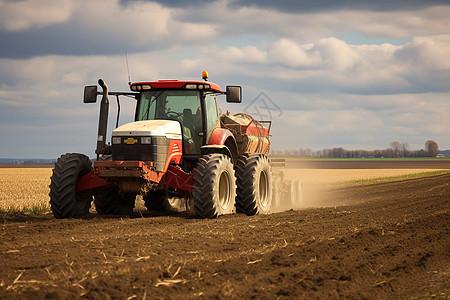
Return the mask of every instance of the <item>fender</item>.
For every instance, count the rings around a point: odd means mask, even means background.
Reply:
[[[80,192],[103,186],[110,185],[110,183],[104,179],[94,174],[94,171],[91,171],[80,178],[77,183],[76,188],[76,192]]]
[[[208,145],[201,147],[202,154],[211,153],[216,152],[225,154],[229,156],[233,161],[239,157],[237,144],[234,136],[230,130],[218,127],[214,129],[211,135]]]
[[[221,153],[226,155],[230,157],[232,160],[233,162],[233,157],[231,152],[229,148],[227,146],[223,145],[206,145],[201,147],[201,154],[204,155],[214,153]]]
[[[234,140],[234,137],[230,130],[218,127],[214,129],[213,129],[208,145],[224,145],[227,138],[231,136]]]

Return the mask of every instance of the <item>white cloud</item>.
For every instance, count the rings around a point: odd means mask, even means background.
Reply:
[[[283,38],[275,42],[270,45],[267,50],[269,59],[272,63],[280,63],[286,67],[294,67],[298,68],[307,67],[311,67],[316,66],[320,64],[322,59],[321,53],[316,49],[310,45],[300,45],[292,40],[285,38]]]
[[[242,63],[264,63],[266,59],[266,53],[260,50],[254,46],[248,46],[241,48],[234,46],[232,46],[227,48],[219,53],[219,57],[222,61]]]
[[[450,34],[448,35],[429,36],[419,37],[415,37],[411,43],[406,44],[397,51],[396,56],[398,59],[408,65],[408,67],[414,66],[421,70],[425,69],[438,71],[443,70],[450,70]]]
[[[337,10],[332,12],[319,10],[312,12],[293,11],[287,12],[253,6],[242,6],[236,7],[229,4],[233,1],[220,0],[209,4],[174,10],[178,18],[184,20],[193,20],[216,25],[218,31],[223,35],[239,36],[243,34],[256,33],[277,38],[281,36],[300,40],[307,42],[327,36],[344,34],[352,29],[371,37],[388,37],[402,39],[420,35],[448,34],[450,26],[450,19],[446,16],[450,15],[450,5],[431,6],[416,10],[375,11],[355,9]]]
[[[357,51],[345,42],[341,40],[334,38],[325,38],[318,41],[314,48],[319,52],[321,57],[322,57],[323,65],[337,70],[338,71],[344,71],[353,67],[361,59]]]
[[[70,19],[72,12],[72,1],[68,0],[21,0],[23,1],[0,0],[0,29],[8,31],[17,31],[26,30],[35,27],[41,28],[52,24],[56,24],[66,22]]]

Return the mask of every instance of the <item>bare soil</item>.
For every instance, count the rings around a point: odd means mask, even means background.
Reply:
[[[398,159],[392,160],[386,159],[366,160],[349,160],[345,159],[339,160],[287,160],[287,168],[326,169],[450,169],[450,160],[446,159],[422,159],[418,158],[416,159]]]
[[[213,220],[198,220],[186,214],[160,215],[139,211],[131,218],[103,217],[93,214],[84,219],[56,220],[51,216],[1,215],[0,248],[0,299],[159,299],[235,298],[276,299],[304,298],[311,299],[344,298],[371,299],[450,298],[450,174],[437,176],[378,184],[319,190],[305,190],[305,198],[314,193],[316,207],[258,216],[232,215]]]

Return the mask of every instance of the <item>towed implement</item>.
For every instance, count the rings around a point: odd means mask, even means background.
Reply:
[[[96,103],[98,95],[102,95],[99,120],[96,153],[98,158],[92,163],[86,155],[75,153],[64,154],[55,162],[50,187],[50,205],[55,218],[74,218],[87,215],[93,201],[98,213],[102,215],[114,214],[123,215],[132,214],[137,194],[141,194],[148,210],[162,211],[170,209],[174,204],[173,199],[190,199],[193,204],[195,215],[200,218],[215,218],[221,215],[237,212],[249,215],[270,213],[273,190],[285,190],[291,184],[277,175],[272,181],[272,169],[267,156],[270,146],[269,136],[271,121],[256,120],[247,114],[219,114],[216,96],[225,95],[228,103],[241,103],[242,91],[240,86],[227,86],[224,92],[217,84],[207,81],[207,73],[203,72],[203,81],[164,80],[130,83],[130,92],[109,92],[107,85],[101,78],[98,82],[103,92],[97,92],[97,86],[86,86],[84,92],[84,103]],[[119,96],[126,96],[136,100],[135,121],[118,127],[120,110]],[[109,108],[109,96],[115,96],[118,104],[117,126],[112,132],[111,143],[106,143]]]

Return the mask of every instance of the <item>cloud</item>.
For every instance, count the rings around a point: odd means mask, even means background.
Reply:
[[[223,61],[233,62],[240,63],[249,64],[256,63],[263,63],[266,59],[267,54],[254,46],[248,46],[241,48],[235,46],[231,46],[219,52],[219,58]]]
[[[316,66],[320,64],[322,59],[320,53],[310,45],[300,45],[289,39],[284,38],[275,42],[269,46],[267,51],[269,60],[273,63],[279,63],[288,68],[295,67],[295,68],[310,67]]]
[[[6,0],[0,0],[0,30],[16,32],[26,30],[34,27],[41,28],[54,24],[58,24],[66,22],[70,19],[72,10],[71,0],[24,0],[20,1]]]
[[[53,4],[48,0],[48,4],[35,7],[40,1],[29,0],[20,2],[6,1],[0,2],[5,9],[1,11],[0,26],[0,58],[22,58],[45,55],[110,55],[123,54],[124,50],[136,53],[180,47],[187,48],[197,45],[216,44],[225,41],[233,46],[267,46],[267,42],[283,39],[299,41],[304,45],[325,37],[345,36],[349,32],[355,31],[367,37],[390,37],[394,39],[409,39],[414,36],[448,34],[450,5],[435,6],[439,1],[423,6],[415,2],[408,6],[408,10],[394,10],[388,11],[366,10],[362,12],[349,2],[348,9],[328,12],[326,6],[319,3],[318,8],[307,12],[281,9],[277,10],[266,5],[238,5],[230,0],[221,0],[210,2],[198,2],[178,5],[177,1],[170,2],[102,0],[97,1],[83,0],[66,0]],[[24,18],[11,10],[16,6],[24,6]],[[288,4],[282,2],[278,5],[289,8]]]
[[[420,0],[400,0],[394,1],[384,0],[380,1],[362,0],[341,0],[299,1],[281,0],[277,1],[263,0],[237,0],[232,2],[233,5],[238,6],[247,6],[251,5],[262,8],[286,12],[307,13],[321,11],[357,10],[366,10],[386,12],[387,11],[392,11],[405,10],[405,6],[410,10],[414,10],[421,9],[428,6],[439,5],[448,5],[448,1],[442,0],[433,0],[424,2]]]
[[[242,1],[220,0],[208,4],[183,7],[183,10],[175,10],[178,19],[185,21],[195,21],[216,25],[217,31],[221,35],[237,37],[248,34],[260,34],[274,38],[284,37],[298,39],[307,42],[327,36],[344,35],[348,32],[355,30],[369,37],[390,37],[394,39],[403,39],[418,35],[441,34],[448,34],[450,6],[448,1],[376,1],[358,1],[328,1],[269,1]],[[220,14],[214,13],[220,11]]]
[[[440,35],[438,36],[414,37],[413,41],[404,45],[400,50],[395,53],[396,58],[409,66],[417,66],[417,62],[420,62],[419,69],[424,69],[440,71],[443,70],[450,70],[450,35]]]
[[[213,39],[215,32],[214,24],[201,24],[194,21],[181,22],[173,16],[174,10],[153,2],[129,2],[123,7],[118,0],[105,0],[99,1],[79,0],[69,2],[67,14],[71,16],[60,22],[53,22],[49,20],[44,29],[32,23],[22,27],[20,20],[11,19],[9,27],[15,27],[24,29],[18,32],[5,30],[0,31],[0,57],[9,58],[22,58],[45,55],[92,55],[99,54],[104,55],[128,52],[143,52],[155,49],[163,49],[177,45],[191,44]]]
[[[288,90],[300,92],[338,92],[352,94],[388,94],[421,93],[436,91],[449,92],[448,79],[450,75],[450,67],[447,59],[450,46],[450,36],[442,36],[417,38],[412,42],[398,47],[390,44],[376,45],[352,45],[333,37],[320,39],[312,43],[303,44],[291,39],[283,38],[270,43],[264,48],[248,47],[229,47],[222,51],[212,48],[203,49],[202,55],[205,59],[191,61],[191,68],[202,68],[202,65],[209,65],[212,69],[216,68],[229,74],[237,73],[241,80],[247,82],[257,81],[278,90]]]
[[[399,73],[413,86],[420,90],[437,91],[449,91],[450,89],[448,82],[450,75],[450,35],[441,35],[437,36],[415,37],[412,42],[404,45],[394,54],[395,60],[399,62]]]

